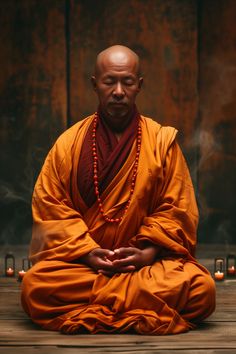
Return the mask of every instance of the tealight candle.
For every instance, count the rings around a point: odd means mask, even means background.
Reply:
[[[9,277],[13,277],[15,274],[15,258],[13,254],[11,253],[7,253],[5,257],[5,276]]]
[[[13,270],[10,266],[9,268],[7,268],[6,272],[6,276],[11,277],[15,276],[14,275],[14,268]]]
[[[222,281],[224,278],[224,273],[222,272],[218,271],[214,273],[215,280],[220,281]]]
[[[236,275],[236,259],[235,255],[231,254],[230,253],[227,257],[226,262],[227,275],[231,277]]]
[[[235,267],[233,266],[232,266],[228,268],[227,271],[228,275],[235,275],[236,273]]]
[[[18,280],[21,281],[23,280],[21,279],[23,279],[26,272],[26,271],[22,269],[22,270],[18,272]]]
[[[217,258],[215,259],[214,272],[214,279],[218,281],[220,281],[224,280],[225,274],[225,259],[223,258]]]

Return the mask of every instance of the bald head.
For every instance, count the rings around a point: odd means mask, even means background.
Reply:
[[[91,81],[94,89],[97,94],[99,102],[99,110],[103,118],[112,130],[117,133],[123,132],[126,128],[134,115],[135,109],[135,103],[136,97],[141,88],[143,80],[139,73],[139,58],[132,50],[124,46],[116,45],[106,49],[99,54],[96,63],[94,76],[91,77]]]
[[[137,76],[140,76],[140,64],[138,55],[128,47],[120,45],[115,45],[110,47],[109,47],[98,54],[95,66],[95,76],[98,76],[101,72],[108,62],[113,63],[118,66],[131,65],[135,68],[135,69]]]

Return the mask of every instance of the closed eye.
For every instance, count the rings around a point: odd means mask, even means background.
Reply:
[[[113,85],[114,83],[115,82],[111,80],[107,80],[103,82],[105,85]]]
[[[128,86],[134,85],[135,84],[135,80],[131,77],[126,77],[125,79],[124,77],[123,83]]]
[[[134,81],[132,80],[127,80],[123,83],[128,86],[132,86],[134,83]]]

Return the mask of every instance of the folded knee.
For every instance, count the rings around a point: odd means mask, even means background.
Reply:
[[[190,289],[188,301],[183,311],[183,317],[190,321],[194,322],[198,322],[203,320],[211,315],[215,309],[215,300],[216,296],[215,285],[214,281],[210,275],[206,274],[198,274],[192,282]]]
[[[215,310],[216,296],[215,283],[211,276],[209,275],[205,275],[201,277],[201,283],[199,286],[199,296],[201,300],[201,304],[203,309],[202,312],[202,319],[207,317]]]

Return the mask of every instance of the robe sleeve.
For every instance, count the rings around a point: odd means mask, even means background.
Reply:
[[[89,233],[88,228],[81,214],[73,203],[70,193],[71,187],[70,183],[72,167],[71,146],[68,142],[68,135],[63,133],[49,153],[46,159],[34,189],[32,201],[33,229],[30,251],[30,258],[33,264],[43,259],[72,261],[100,246],[92,239]]]
[[[195,198],[194,190],[187,165],[183,155],[175,139],[167,150],[163,163],[163,175],[161,189],[156,197],[155,205],[152,213],[144,218],[136,236],[131,239],[131,244],[140,247],[147,242],[155,244],[159,250],[159,256],[171,255],[180,255],[188,258],[193,259],[195,251],[196,239],[196,233],[198,222],[198,211]]]

